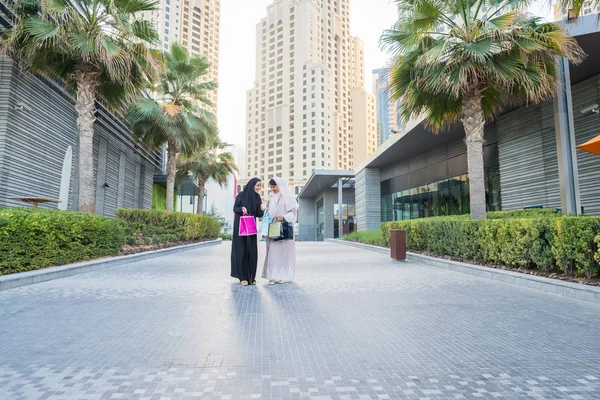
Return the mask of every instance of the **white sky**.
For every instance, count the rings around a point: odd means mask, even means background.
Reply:
[[[219,87],[219,110],[218,115],[221,137],[228,143],[245,145],[245,106],[246,90],[253,88],[255,72],[256,25],[266,14],[267,7],[273,0],[221,0],[221,25]],[[392,0],[351,0],[351,35],[360,37],[365,42],[365,81],[367,91],[371,92],[371,71],[385,65],[389,57],[379,49],[379,38],[384,30],[392,26],[397,18],[397,12]],[[548,0],[538,0],[531,12],[548,18],[551,14]]]

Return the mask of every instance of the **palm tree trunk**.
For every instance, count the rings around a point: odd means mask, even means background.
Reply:
[[[176,159],[177,151],[176,144],[170,137],[168,141],[167,156],[167,171],[166,194],[166,211],[173,211],[174,206],[174,202],[175,180],[177,168],[176,167]]]
[[[486,219],[485,179],[483,154],[484,132],[485,120],[481,103],[481,96],[478,92],[465,97],[463,105],[463,117],[462,121],[466,135],[469,181],[470,203],[470,210],[472,219]]]
[[[76,72],[77,88],[76,103],[75,107],[78,114],[77,123],[79,139],[79,181],[78,210],[81,212],[96,213],[95,199],[93,149],[95,98],[96,77],[97,73],[84,70]]]
[[[204,202],[203,201],[205,193],[205,186],[206,182],[202,180],[198,180],[198,195],[197,210],[196,214],[201,214],[204,212],[203,207]]]

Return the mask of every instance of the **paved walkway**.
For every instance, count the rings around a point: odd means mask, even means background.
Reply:
[[[0,293],[0,399],[307,399],[452,399],[463,398],[600,399],[600,306],[414,263],[398,264],[377,253],[326,243],[298,243],[297,283],[288,285],[241,287],[228,278],[230,246],[225,244],[6,291]]]

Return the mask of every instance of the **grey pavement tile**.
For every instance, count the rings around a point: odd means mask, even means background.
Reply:
[[[190,251],[0,292],[0,343],[12,344],[0,347],[0,399],[309,399],[600,399],[600,343],[598,339],[600,306],[412,262],[398,264],[384,255],[328,243],[297,243],[298,259],[297,282],[285,285],[241,287],[228,277],[230,248],[227,244]]]

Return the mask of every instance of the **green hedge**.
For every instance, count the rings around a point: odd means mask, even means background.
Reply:
[[[555,209],[549,208],[543,209],[533,209],[521,210],[499,211],[487,212],[487,219],[502,219],[525,218],[532,218],[551,217],[555,218],[564,216]],[[470,219],[470,217],[467,213],[467,215],[461,216],[467,219]]]
[[[407,248],[414,250],[423,250],[467,260],[473,260],[491,264],[540,269],[546,271],[557,270],[569,274],[573,273],[590,278],[600,273],[600,217],[562,217],[558,214],[552,213],[546,214],[533,211],[522,213],[521,218],[498,216],[492,218],[478,221],[462,217],[443,217],[382,223],[382,240],[385,246],[389,246],[390,229],[401,229],[407,231]]]
[[[214,239],[219,237],[220,231],[219,223],[214,219],[205,215],[192,214],[153,210],[152,211],[133,209],[120,209],[115,213],[119,219],[127,223],[128,228],[127,233],[127,242],[130,244],[153,244],[169,242]]]
[[[118,254],[121,250],[125,239],[125,228],[119,221],[95,215],[55,210],[36,210],[21,208],[0,208],[0,275],[37,269]]]

